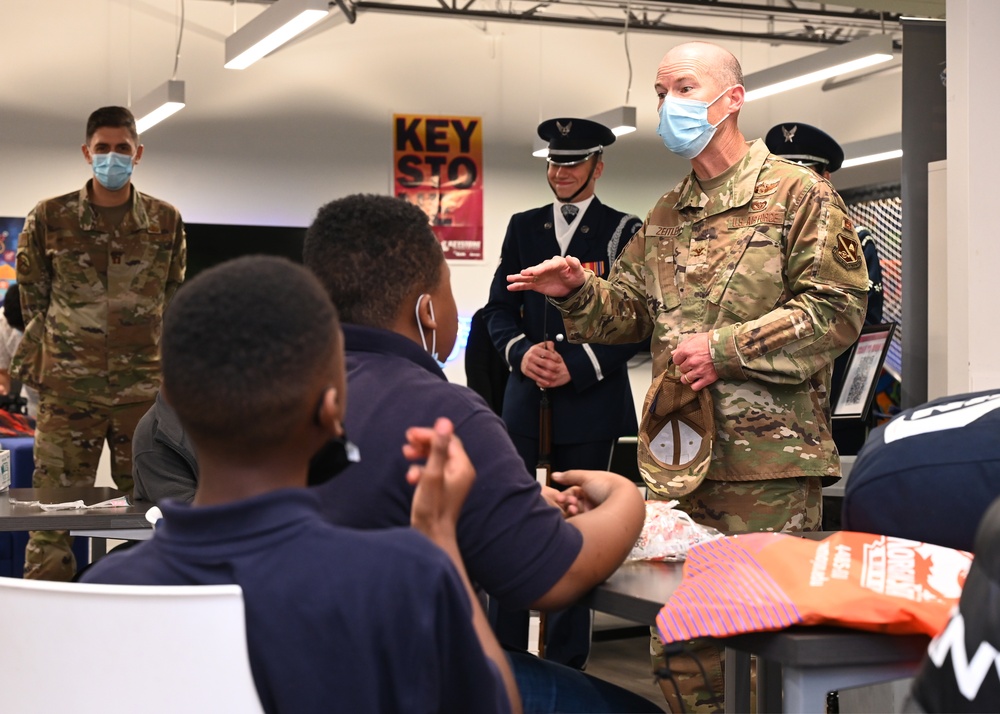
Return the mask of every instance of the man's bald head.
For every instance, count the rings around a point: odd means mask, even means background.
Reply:
[[[737,85],[742,85],[744,80],[742,69],[738,60],[731,52],[716,44],[702,41],[693,41],[680,44],[668,51],[661,62],[661,66],[680,63],[691,63],[718,85],[720,89]]]

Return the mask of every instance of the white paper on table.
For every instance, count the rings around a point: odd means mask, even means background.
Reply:
[[[125,507],[129,505],[125,496],[110,499],[96,504],[87,505],[81,500],[71,502],[55,503],[36,503],[40,508],[45,511],[77,510],[100,509],[106,508]]]

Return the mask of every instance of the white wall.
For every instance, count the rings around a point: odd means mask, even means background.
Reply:
[[[145,156],[134,177],[140,189],[176,204],[189,222],[307,226],[320,204],[351,192],[388,192],[391,178],[391,116],[394,112],[473,115],[484,118],[485,260],[480,264],[454,264],[453,279],[460,310],[467,316],[485,301],[507,221],[512,213],[550,201],[542,160],[529,156],[537,122],[558,114],[587,116],[625,102],[629,71],[620,32],[362,13],[356,22],[317,30],[240,73],[222,69],[224,38],[262,9],[259,5],[189,0],[177,78],[186,81],[188,107],[144,135]],[[141,97],[172,76],[179,4],[174,0],[89,0],[85,3],[34,0],[0,3],[0,26],[6,29],[0,73],[0,216],[23,216],[38,199],[75,189],[89,177],[80,152],[86,115],[95,107]],[[687,163],[669,154],[655,136],[654,72],[663,53],[685,37],[633,32],[628,39],[634,76],[629,101],[638,107],[639,129],[609,149],[598,193],[609,205],[641,215],[688,170]],[[846,143],[900,131],[900,73],[889,73],[839,90],[802,89],[748,105],[740,121],[747,136],[761,136],[774,122],[794,120],[820,125]],[[747,73],[818,50],[794,45],[773,46],[756,42],[721,42],[740,58]],[[899,180],[898,161],[843,171],[834,177],[838,187]],[[465,379],[452,363],[450,377]]]
[[[965,342],[948,358],[949,388],[967,385],[962,391],[978,391],[1000,387],[1000,336],[994,328],[997,288],[996,267],[1000,262],[1000,246],[988,216],[995,201],[995,158],[1000,150],[1000,137],[995,128],[996,117],[1000,111],[1000,98],[986,88],[992,87],[996,53],[996,28],[1000,26],[1000,4],[989,0],[947,0],[947,90],[948,152],[947,175],[948,283],[948,319],[959,323],[950,333]],[[930,299],[946,299],[931,295]]]

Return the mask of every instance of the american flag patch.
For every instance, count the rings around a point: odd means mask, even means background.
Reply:
[[[584,269],[590,270],[598,276],[603,277],[607,268],[607,261],[595,261],[593,262],[582,262],[581,264]]]

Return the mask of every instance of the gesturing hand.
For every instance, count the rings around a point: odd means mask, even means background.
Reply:
[[[557,298],[565,297],[582,285],[585,280],[585,273],[579,260],[571,256],[562,257],[556,256],[534,266],[523,269],[519,273],[507,276],[508,286],[508,291],[522,291],[531,290],[549,296]]]
[[[426,459],[425,465],[412,464],[406,475],[407,481],[416,486],[411,508],[411,525],[440,546],[454,545],[456,526],[462,507],[475,478],[475,470],[454,430],[452,423],[447,418],[439,418],[432,428],[422,427],[412,427],[406,431],[407,442],[403,447],[404,456],[411,461]]]

